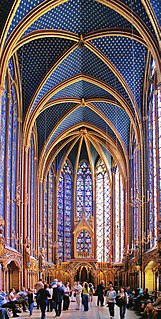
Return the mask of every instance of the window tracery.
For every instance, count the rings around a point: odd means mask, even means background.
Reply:
[[[108,261],[110,257],[111,235],[111,193],[109,176],[108,175],[104,164],[102,160],[100,159],[97,164],[96,167],[96,223],[97,253],[97,257],[98,261],[102,261],[106,262]]]
[[[157,160],[156,147],[157,149],[156,142],[156,131],[157,125],[156,108],[155,89],[154,75],[155,71],[155,64],[153,60],[151,67],[151,77],[152,81],[151,81],[149,90],[148,109],[148,149],[149,157],[148,155],[149,165],[149,214],[148,229],[150,233],[153,236],[150,236],[150,242],[149,244],[151,249],[156,243],[157,229]]]
[[[76,192],[76,209],[77,219],[80,221],[84,213],[86,218],[88,221],[93,214],[92,199],[92,180],[90,167],[87,161],[82,161],[79,166],[78,169],[77,173]]]
[[[57,234],[58,244],[58,257],[60,262],[70,260],[71,256],[72,224],[72,193],[73,173],[71,163],[67,160],[65,163],[59,178],[58,187],[58,203],[57,224],[57,228],[58,236]]]
[[[114,208],[115,206],[114,213],[114,260],[115,262],[119,262],[121,261],[123,257],[124,237],[124,195],[123,184],[122,175],[120,174],[118,166],[116,166],[115,170],[114,181],[115,195]]]
[[[4,219],[6,209],[7,222],[6,225],[6,240],[7,244],[16,249],[17,216],[16,190],[17,180],[17,174],[18,140],[18,110],[16,88],[14,82],[12,81],[14,76],[12,61],[9,61],[9,70],[8,75],[5,82],[5,90],[2,97],[1,127],[1,135],[0,139],[1,149],[0,159],[1,163],[0,168],[0,196],[1,214]],[[5,187],[7,190],[7,196],[5,196]]]
[[[44,255],[45,259],[52,263],[53,259],[53,238],[54,220],[53,216],[54,206],[54,193],[55,189],[54,184],[55,186],[54,173],[54,165],[52,164],[46,178],[46,184],[44,198]]]

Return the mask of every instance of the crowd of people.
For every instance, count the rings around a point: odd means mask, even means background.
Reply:
[[[46,311],[50,312],[54,311],[54,317],[60,317],[62,310],[69,310],[70,302],[75,301],[75,310],[81,310],[88,311],[93,300],[93,295],[97,295],[97,306],[100,307],[107,306],[109,311],[110,319],[114,318],[115,312],[115,305],[119,306],[120,319],[124,319],[127,308],[135,311],[140,317],[139,319],[157,319],[161,318],[161,294],[153,293],[150,296],[147,288],[142,291],[138,288],[133,291],[130,287],[120,287],[119,289],[115,289],[111,281],[106,288],[103,279],[96,288],[96,290],[92,283],[83,282],[82,284],[76,280],[71,288],[69,282],[63,283],[56,279],[51,283],[49,284],[41,280],[36,283],[34,289],[22,287],[20,292],[15,291],[15,289],[11,288],[7,295],[4,291],[0,290],[0,319],[9,319],[11,310],[13,317],[19,317],[18,313],[22,311],[27,312],[29,316],[32,316],[34,305],[41,310],[41,319],[45,319],[46,315]]]

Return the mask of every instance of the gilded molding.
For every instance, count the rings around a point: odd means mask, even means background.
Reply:
[[[79,42],[79,38],[77,34],[70,32],[64,31],[66,30],[60,30],[45,29],[41,30],[37,30],[33,31],[18,41],[16,46],[14,47],[13,52],[14,53],[21,47],[27,43],[28,43],[35,40],[42,38],[49,38],[47,37],[54,38],[59,38],[71,40],[78,43]]]
[[[86,75],[82,74],[78,74],[78,75],[72,77],[60,83],[46,93],[38,103],[30,118],[26,124],[24,132],[24,136],[26,136],[26,142],[28,145],[32,128],[32,127],[37,117],[48,101],[54,95],[61,90],[66,87],[79,81],[85,81],[94,84],[113,95],[116,99],[118,103],[119,102],[130,117],[130,118],[135,128],[135,125],[138,133],[139,134],[139,126],[137,129],[136,123],[137,125],[137,121],[135,117],[137,113],[135,109],[135,116],[132,112],[132,111],[124,97],[120,95],[121,94],[114,89],[114,88],[107,84],[102,81],[101,81],[96,78]],[[138,136],[139,139],[139,135]]]
[[[13,52],[14,47],[25,31],[25,30],[29,28],[29,26],[41,16],[51,9],[60,5],[69,0],[58,0],[52,1],[54,0],[48,0],[50,1],[45,1],[41,3],[28,13],[22,20],[15,28],[8,40],[7,40],[2,53],[0,66],[1,64],[0,72],[2,80],[2,83],[4,83],[5,75],[8,61]]]
[[[98,38],[107,37],[126,37],[134,40],[141,43],[142,44],[146,47],[147,46],[146,43],[140,35],[137,34],[135,30],[133,32],[130,30],[123,28],[109,28],[105,30],[95,31],[84,36],[84,41],[91,41]]]
[[[49,149],[44,152],[44,156],[42,156],[39,162],[39,178],[43,178],[44,174],[44,173],[46,170],[46,163],[48,158],[50,158],[50,156],[51,153],[54,148],[63,138],[67,137],[69,133],[75,129],[77,129],[86,126],[86,127],[95,131],[95,134],[98,134],[98,128],[88,123],[82,122],[82,123],[74,125],[72,128],[70,128],[58,136],[52,143],[49,148]],[[113,155],[113,151],[114,149],[116,150],[116,154],[118,161],[122,158],[120,156],[119,158],[118,150],[118,146],[116,147],[115,143],[110,136],[107,136],[100,128],[99,135],[99,140],[101,135],[103,137],[104,137],[112,147],[111,147],[110,151]],[[59,150],[56,150],[55,155],[56,156],[60,150],[60,147]],[[52,159],[49,160],[51,161],[53,160],[53,156],[52,155]],[[48,170],[50,166],[48,164]],[[103,145],[106,146],[106,144]],[[100,139],[101,142],[102,144],[102,142]],[[109,145],[108,146],[109,148]],[[127,162],[127,159],[126,160]]]
[[[0,95],[1,97],[5,89],[4,87],[0,85]]]
[[[47,80],[56,69],[64,60],[70,53],[76,49],[77,45],[78,44],[75,44],[67,50],[58,60],[51,68],[45,76],[41,82],[32,99],[28,109],[27,112],[25,119],[24,126],[24,130],[26,130],[26,123],[29,119],[31,115],[31,110],[35,100],[39,93],[40,93],[43,86]],[[35,110],[34,110],[32,114],[33,114]],[[41,111],[41,106],[40,109]]]
[[[149,48],[156,62],[158,70],[160,70],[161,69],[160,62],[160,54],[154,38],[150,32],[149,31],[147,27],[142,20],[138,17],[134,11],[131,14],[131,11],[128,6],[127,6],[119,0],[117,0],[117,2],[114,0],[95,0],[98,2],[112,9],[118,13],[126,19],[138,30],[140,34],[143,38],[145,42]]]

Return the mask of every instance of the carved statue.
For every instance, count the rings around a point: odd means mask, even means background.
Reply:
[[[5,243],[3,234],[4,230],[4,219],[3,221],[2,217],[0,217],[0,257],[2,258],[4,255],[4,251]]]

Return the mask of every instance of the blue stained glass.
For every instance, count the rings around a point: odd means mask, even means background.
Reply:
[[[30,179],[30,208],[28,211],[28,237],[30,238],[31,242],[31,248],[32,246],[31,252],[32,256],[34,256],[35,246],[35,234],[33,231],[34,228],[35,230],[35,186],[34,188],[35,182],[35,167],[34,162],[35,154],[34,137],[32,134],[30,144],[30,166],[29,164],[30,170],[30,175],[29,173]]]
[[[12,124],[13,118],[12,99],[12,94],[10,94],[9,105],[9,114],[8,133],[8,148],[7,150],[8,154],[7,173],[7,229],[8,245],[10,245],[12,246],[11,234],[14,229],[12,229],[11,221],[12,203],[13,205],[12,191],[11,187],[12,183],[12,178],[11,180],[12,172],[12,144],[13,126],[13,122]]]
[[[60,262],[62,261],[66,261],[70,259],[71,259],[71,246],[72,224],[72,175],[73,177],[72,168],[70,162],[67,160],[65,163],[59,179],[58,188],[58,226],[57,224],[58,230],[58,257]]]
[[[11,89],[12,99],[12,110],[13,114],[12,121],[13,130],[12,135],[12,174],[11,181],[12,199],[12,208],[11,212],[12,220],[12,230],[16,232],[16,209],[17,208],[15,199],[16,199],[16,176],[17,169],[16,165],[17,155],[17,100],[15,87],[13,84]],[[12,242],[12,247],[16,248],[15,243],[15,239],[13,239]]]
[[[77,217],[80,221],[84,213],[87,220],[92,216],[93,211],[92,200],[93,200],[92,195],[92,180],[91,173],[89,165],[86,161],[82,161],[79,166],[77,174],[76,196],[77,200],[77,204],[76,208],[77,212]]]
[[[46,186],[44,194],[44,256],[46,261],[47,259],[47,249],[48,245],[47,238],[47,234],[48,222],[47,224],[48,218],[48,176],[47,174],[46,182]]]
[[[96,227],[97,249],[97,260],[100,262],[108,262],[110,259],[111,236],[111,198],[110,181],[104,164],[102,160],[100,159],[97,164],[96,167]]]
[[[5,84],[5,88],[4,92],[2,96],[2,100],[1,119],[1,130],[0,143],[1,147],[0,158],[0,214],[4,220],[4,185],[5,167],[5,154],[6,136],[6,116],[7,98],[7,84]]]
[[[157,123],[156,125],[155,103],[155,97],[154,92],[155,88],[154,86],[154,82],[151,82],[149,91],[148,102],[149,102],[148,109],[148,149],[149,157],[148,155],[149,184],[149,193],[148,197],[149,203],[149,216],[147,216],[148,220],[147,223],[148,223],[147,227],[148,227],[150,233],[149,233],[153,239],[150,239],[150,248],[151,248],[156,245],[157,229],[157,177],[156,179],[157,173],[157,169],[156,140],[156,129]],[[155,69],[155,65],[154,61],[152,61],[151,68],[151,77],[155,76],[154,75]]]
[[[54,177],[53,172],[53,168],[51,167],[49,171],[48,180],[48,261],[51,262],[53,261],[53,201],[54,183],[53,179]]]
[[[77,234],[76,241],[76,251],[79,257],[81,258],[83,256],[90,257],[91,259],[92,255],[92,239],[90,233],[86,230],[82,230]]]

